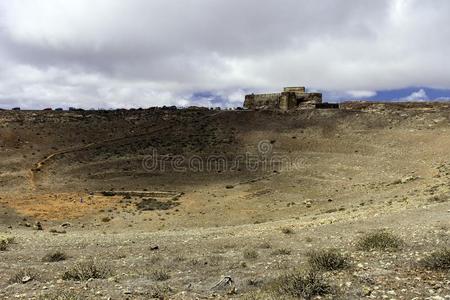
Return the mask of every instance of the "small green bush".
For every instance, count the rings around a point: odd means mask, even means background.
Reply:
[[[337,249],[328,249],[324,250],[318,250],[312,251],[307,253],[308,258],[308,262],[312,268],[320,270],[324,270],[329,271],[345,269],[349,266],[349,261],[348,257],[339,252]]]
[[[356,245],[359,250],[369,251],[374,250],[384,250],[391,251],[400,249],[403,244],[402,239],[395,235],[387,231],[383,230],[377,231],[365,234],[364,236],[360,238]]]

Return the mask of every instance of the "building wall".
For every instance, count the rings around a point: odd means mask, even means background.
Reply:
[[[286,87],[282,93],[260,94],[253,94],[245,96],[244,107],[248,109],[278,109],[282,111],[286,111],[295,109],[310,108],[315,108],[315,104],[322,103],[322,93],[306,93],[304,87]]]
[[[302,103],[321,103],[322,101],[322,94],[318,93],[306,93],[299,96],[298,94],[297,97],[299,104]]]
[[[280,98],[280,104],[279,106],[280,110],[285,111],[292,110],[290,109],[295,109],[297,105],[297,97],[295,92],[282,92]]]
[[[253,109],[257,108],[262,107],[272,108],[275,109],[279,107],[279,102],[281,94],[279,93],[274,93],[270,94],[260,94],[255,95],[253,94],[245,96],[244,107],[248,109]]]
[[[306,88],[304,87],[286,87],[282,90],[285,92],[289,92],[304,93],[306,92]]]

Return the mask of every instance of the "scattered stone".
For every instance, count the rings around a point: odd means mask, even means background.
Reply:
[[[51,229],[49,231],[50,233],[65,234],[66,232],[65,230]]]
[[[38,221],[38,223],[37,221],[34,227],[35,230],[43,230],[42,224]]]
[[[227,295],[235,295],[237,294],[237,290],[235,286],[233,286],[227,293]]]
[[[32,277],[28,276],[24,276],[21,280],[22,283],[24,284],[28,282],[32,281]]]
[[[369,287],[366,286],[362,288],[362,295],[365,296],[369,296],[371,295],[373,290]]]
[[[408,176],[401,179],[401,182],[402,184],[416,180],[420,177],[416,176],[411,176],[413,175],[409,176]]]
[[[396,294],[396,292],[392,290],[391,290],[387,292],[388,295],[392,295],[395,296]]]
[[[231,276],[224,276],[219,282],[214,285],[211,289],[215,289],[219,290],[222,289],[226,289],[226,288],[234,286],[234,282]]]
[[[153,245],[155,246],[151,246],[150,249],[152,251],[154,251],[159,250],[159,246],[157,245]]]

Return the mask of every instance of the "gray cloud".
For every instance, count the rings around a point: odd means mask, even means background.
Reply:
[[[376,90],[416,86],[450,88],[450,64],[446,50],[450,43],[446,13],[450,8],[449,1],[387,0],[376,1],[362,0],[337,1],[289,0],[280,1],[232,0],[126,0],[0,0],[0,105],[19,105],[30,107],[65,105],[89,107],[119,107],[165,105],[213,104],[220,98],[228,105],[236,106],[246,90],[260,91],[278,89],[285,85],[304,84],[314,89],[325,90],[344,95],[372,95]],[[216,97],[195,97],[195,92],[210,91]]]

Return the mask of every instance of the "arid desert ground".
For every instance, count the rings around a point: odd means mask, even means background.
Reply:
[[[193,109],[161,109],[98,111],[0,111],[0,299],[364,299],[450,299],[450,103],[371,104],[354,102],[342,105],[340,109],[314,109],[291,112]]]

